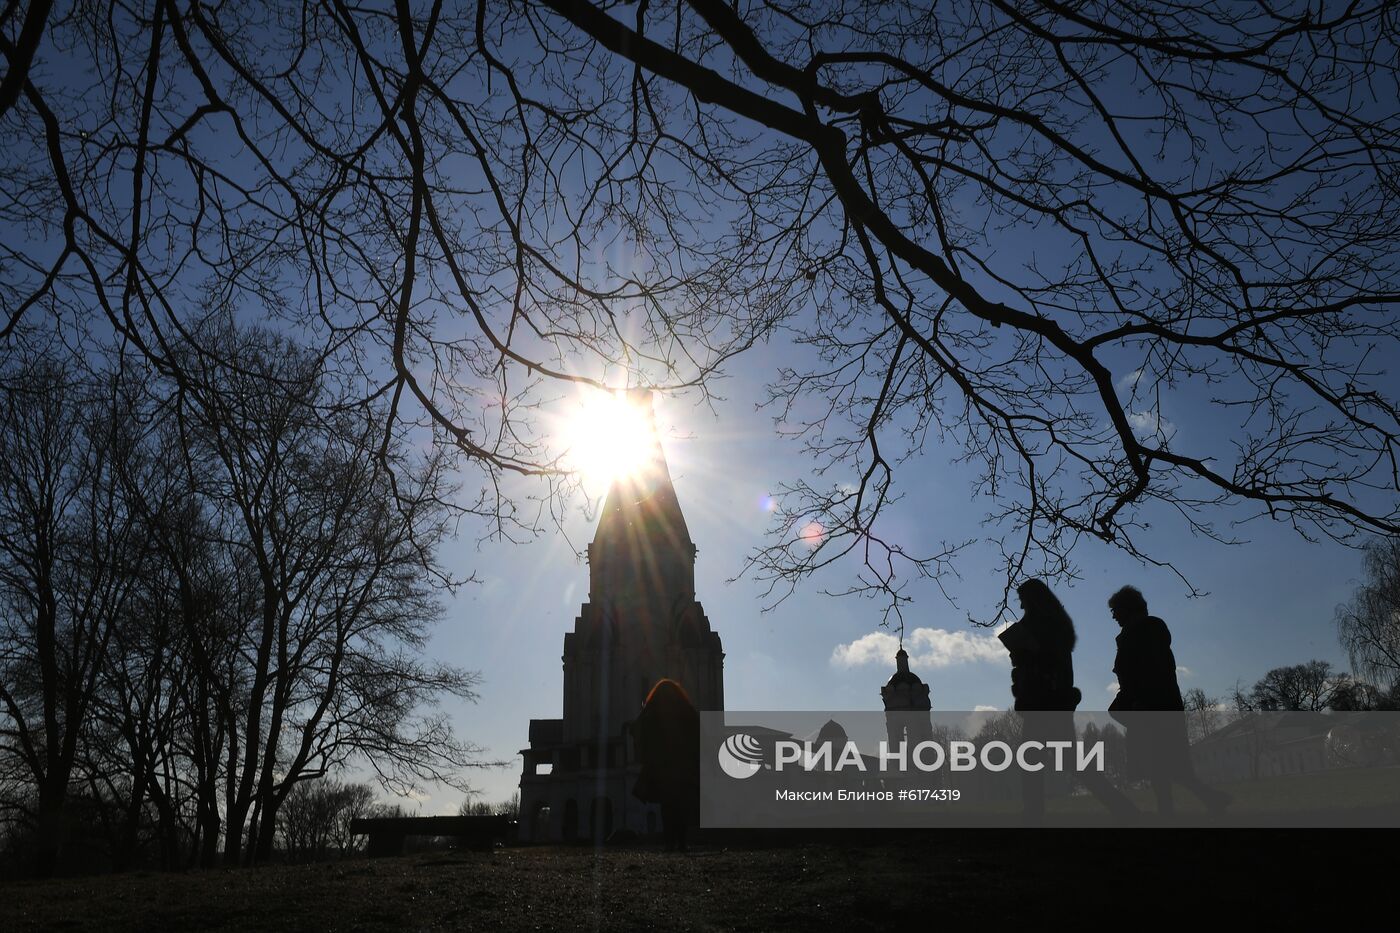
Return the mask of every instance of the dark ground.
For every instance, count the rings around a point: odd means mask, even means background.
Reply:
[[[654,848],[509,848],[486,852],[439,852],[394,858],[171,875],[145,872],[47,881],[14,881],[0,884],[0,930],[712,930],[894,930],[909,924],[946,930],[1113,923],[1124,930],[1142,926],[1275,922],[1286,930],[1311,917],[1347,925],[1361,922],[1367,906],[1392,914],[1397,882],[1394,831],[1042,831],[971,831],[801,840],[766,848],[701,845],[689,854],[669,854]]]

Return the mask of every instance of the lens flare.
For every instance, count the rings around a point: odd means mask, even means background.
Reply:
[[[592,390],[580,397],[578,409],[568,420],[567,427],[569,455],[568,467],[580,475],[585,488],[591,495],[602,495],[615,480],[635,475],[649,462],[656,442],[650,414],[644,407],[628,399],[624,393],[608,393]]]

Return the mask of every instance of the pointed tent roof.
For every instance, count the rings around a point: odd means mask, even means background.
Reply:
[[[650,391],[628,391],[627,402],[644,411],[651,429],[651,450],[646,462],[628,475],[615,478],[606,497],[589,553],[591,593],[600,595],[645,594],[670,600],[678,596],[693,596],[695,548],[688,530],[656,431]]]
[[[688,550],[692,544],[655,427],[652,393],[648,390],[627,390],[627,402],[645,413],[651,432],[651,450],[646,463],[628,475],[615,478],[608,492],[593,541],[594,548],[647,539],[654,547],[682,546]]]

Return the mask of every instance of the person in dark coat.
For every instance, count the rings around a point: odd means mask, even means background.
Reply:
[[[1174,811],[1172,784],[1180,784],[1195,794],[1208,809],[1218,812],[1231,802],[1229,795],[1201,783],[1191,762],[1183,702],[1176,676],[1177,667],[1168,628],[1162,619],[1149,615],[1145,599],[1138,589],[1127,585],[1113,594],[1108,603],[1112,616],[1120,625],[1114,669],[1120,689],[1109,709],[1126,729],[1130,773],[1151,780],[1160,813],[1169,817]]]
[[[1030,579],[1018,586],[1017,593],[1024,616],[998,635],[1010,654],[1014,710],[1023,713],[1023,739],[1044,742],[1055,740],[1075,740],[1074,712],[1082,696],[1075,686],[1072,659],[1076,636],[1071,619],[1049,587],[1040,579]],[[1114,814],[1127,818],[1137,812],[1129,800],[1099,772],[1087,771],[1076,774],[1087,789]],[[1028,820],[1037,821],[1044,815],[1044,770],[1022,772],[1024,809]]]
[[[684,689],[675,680],[661,679],[650,691],[637,718],[631,728],[636,756],[642,766],[632,794],[643,802],[660,804],[663,833],[667,850],[686,850],[686,828],[698,822],[699,804],[699,713]]]

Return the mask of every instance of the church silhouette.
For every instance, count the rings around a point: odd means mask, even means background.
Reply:
[[[696,547],[691,538],[656,432],[650,392],[631,392],[626,400],[643,412],[652,428],[650,453],[640,467],[613,480],[587,553],[590,588],[571,631],[563,636],[563,717],[530,720],[528,747],[521,750],[519,840],[525,842],[604,841],[617,829],[650,836],[661,830],[660,806],[640,801],[631,794],[641,770],[630,729],[652,687],[664,677],[678,682],[701,712],[724,710],[723,648],[695,594]],[[908,656],[901,646],[896,656],[896,672],[880,690],[892,745],[906,739],[913,744],[931,737],[929,687],[909,669]]]
[[[653,684],[665,677],[680,683],[700,711],[724,709],[723,648],[695,594],[696,545],[692,542],[655,429],[649,457],[639,468],[613,481],[588,550],[590,592],[563,643],[563,717],[531,720],[520,785],[520,837],[523,842],[603,840],[619,829],[647,835],[660,830],[660,807],[637,800],[630,793],[640,771],[629,728]],[[653,421],[650,393],[633,392],[627,398]]]

